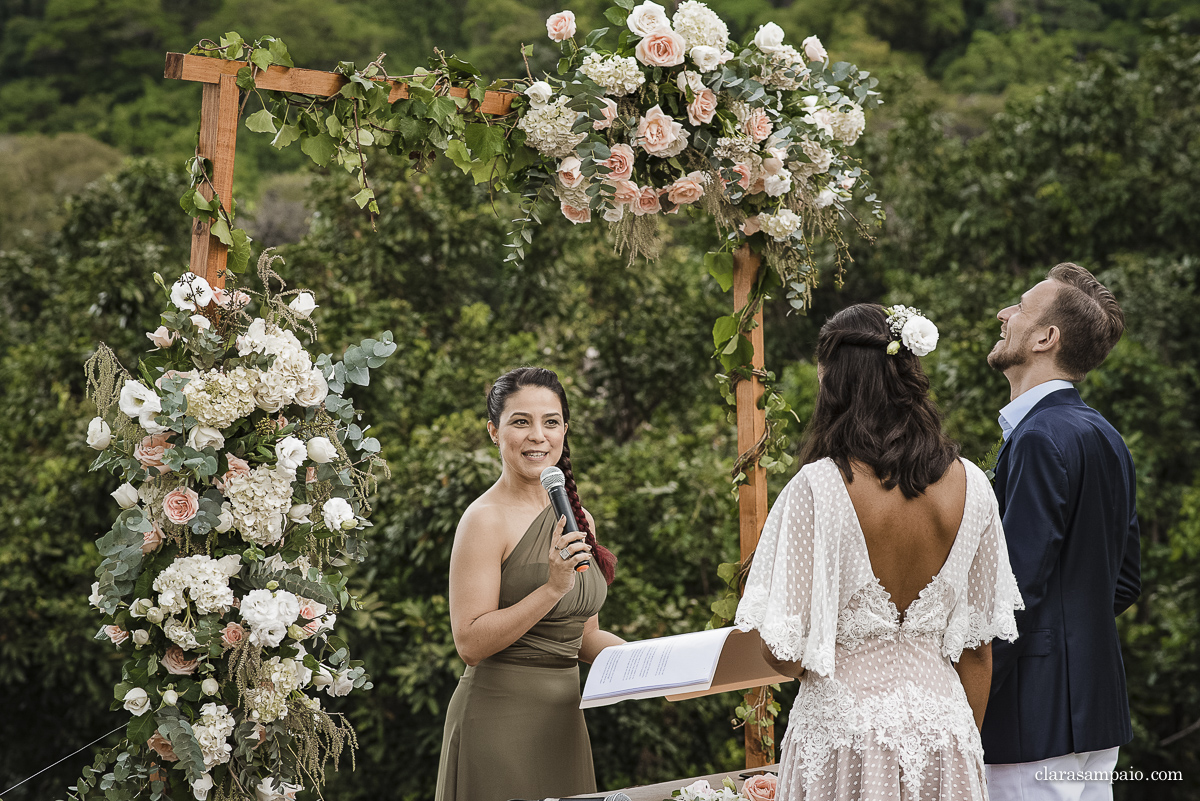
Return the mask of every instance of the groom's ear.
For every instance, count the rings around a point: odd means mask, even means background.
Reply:
[[[1061,332],[1057,325],[1049,325],[1035,337],[1032,347],[1032,351],[1036,353],[1050,352],[1056,349],[1061,342]]]

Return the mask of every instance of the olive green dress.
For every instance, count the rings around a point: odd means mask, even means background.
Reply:
[[[578,656],[585,621],[599,611],[608,593],[606,582],[593,561],[589,570],[577,575],[575,585],[542,620],[506,649],[465,669],[447,710],[435,801],[503,801],[568,796],[596,791],[590,743],[580,703]],[[548,580],[547,556],[556,519],[549,505],[534,521],[501,567],[499,608],[513,606]]]

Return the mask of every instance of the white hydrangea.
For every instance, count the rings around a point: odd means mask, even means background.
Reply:
[[[526,133],[527,143],[546,156],[554,158],[564,158],[574,154],[575,147],[586,138],[586,133],[572,133],[572,129],[577,117],[577,112],[567,107],[570,98],[560,97],[555,101],[537,109],[530,110],[519,122],[517,127]]]
[[[263,663],[259,687],[247,690],[246,699],[251,718],[261,723],[267,723],[286,717],[288,699],[291,693],[308,683],[306,678],[311,678],[311,672],[296,660],[275,656]]]
[[[851,146],[855,144],[863,132],[865,125],[865,115],[862,108],[858,104],[850,103],[848,109],[835,111],[832,116],[830,122],[833,136],[847,145]]]
[[[722,50],[727,46],[729,33],[728,28],[718,15],[703,3],[696,0],[687,0],[679,5],[672,22],[674,30],[685,38],[688,50],[697,46],[707,46]]]
[[[799,144],[809,162],[791,162],[789,165],[794,175],[801,179],[806,179],[810,176],[827,173],[833,161],[833,153],[819,144],[808,139],[803,139]]]
[[[221,613],[228,611],[234,600],[234,595],[228,586],[229,577],[240,571],[240,557],[235,554],[218,560],[202,555],[177,558],[155,578],[152,587],[159,594],[158,607],[171,614],[185,611],[190,596],[200,614]]]
[[[241,602],[240,609],[241,618],[250,626],[250,643],[260,647],[277,647],[286,635],[287,628],[299,618],[300,604],[295,595],[285,590],[278,590],[273,593],[262,588],[249,592]]]
[[[162,622],[163,633],[170,641],[184,650],[195,650],[200,646],[193,631],[182,622],[175,618],[168,618]]]
[[[803,77],[809,73],[804,55],[789,45],[784,45],[769,53],[770,61],[762,68],[760,79],[763,84],[770,88],[791,91],[801,88],[803,84]]]
[[[774,214],[759,214],[759,221],[761,229],[777,241],[786,241],[800,228],[802,221],[801,216],[784,207]]]
[[[183,393],[187,401],[187,413],[197,419],[200,424],[220,430],[227,428],[239,419],[253,412],[256,407],[255,390],[259,382],[258,371],[239,365],[226,373],[214,369],[191,380],[184,386]]]
[[[292,503],[292,485],[294,475],[276,467],[260,466],[250,471],[248,475],[236,474],[226,479],[224,490],[235,526],[245,540],[263,546],[277,543],[283,535],[283,521]]]
[[[263,318],[256,318],[242,335],[238,337],[236,343],[239,355],[244,357],[252,353],[277,356],[303,350],[303,346],[293,332],[268,323]]]
[[[619,97],[635,92],[646,80],[635,58],[614,56],[606,58],[597,53],[593,53],[586,56],[580,68],[581,72],[604,89],[607,94]]]
[[[192,724],[193,733],[202,751],[206,770],[220,764],[224,764],[230,761],[232,746],[227,742],[237,724],[226,706],[213,703],[208,703],[201,707],[201,715],[199,721]]]

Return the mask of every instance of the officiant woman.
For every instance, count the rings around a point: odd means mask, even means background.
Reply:
[[[599,628],[598,616],[614,574],[616,557],[597,543],[593,518],[581,505],[573,476],[567,438],[571,414],[565,392],[554,371],[524,366],[499,377],[487,396],[488,432],[501,455],[502,473],[498,481],[469,506],[458,524],[451,557],[449,583],[450,614],[456,650],[468,665],[448,707],[436,793],[436,801],[500,801],[566,796],[596,791],[590,743],[580,704],[579,661],[591,662],[602,649],[624,640]],[[554,464],[565,473],[567,494],[582,532],[564,533],[565,520],[556,516],[540,480],[541,471]]]

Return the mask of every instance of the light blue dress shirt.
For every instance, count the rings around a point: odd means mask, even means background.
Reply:
[[[1002,429],[1002,437],[1006,442],[1013,430],[1033,408],[1039,402],[1048,395],[1056,391],[1073,388],[1075,384],[1061,379],[1054,379],[1035,386],[1027,390],[1000,410],[998,421]]]

